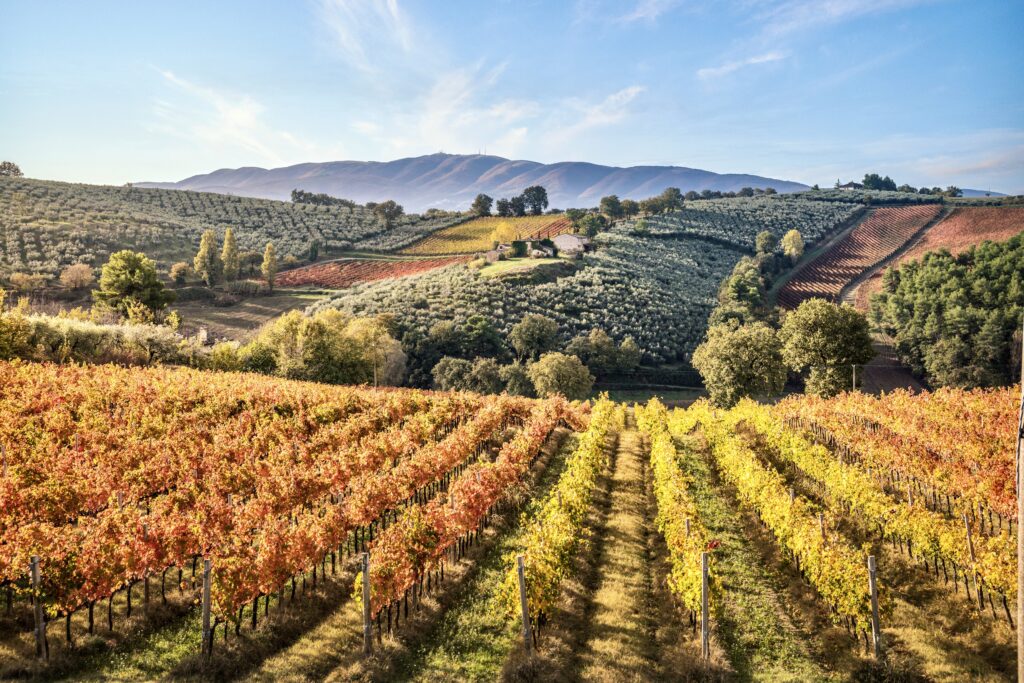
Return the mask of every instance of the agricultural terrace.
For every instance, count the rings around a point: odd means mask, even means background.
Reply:
[[[0,677],[67,672],[86,679],[428,680],[493,680],[540,666],[555,680],[859,680],[895,671],[908,680],[1002,680],[1012,676],[1015,573],[1013,459],[1018,388],[788,398],[771,407],[746,400],[726,411],[702,402],[671,412],[656,400],[631,409],[602,398],[585,404],[502,396],[325,386],[244,374],[171,369],[41,365],[0,362],[0,440],[5,456],[0,481],[0,581],[8,602],[0,620]]]
[[[390,229],[372,212],[361,207],[323,206],[186,191],[75,184],[19,178],[0,177],[0,276],[18,272],[56,275],[62,268],[79,262],[99,267],[111,253],[125,248],[145,252],[164,266],[176,261],[191,261],[203,231],[211,229],[221,235],[226,227],[232,227],[240,250],[261,252],[269,241],[274,243],[279,256],[306,257],[314,240],[325,250],[369,249],[386,250],[399,248],[427,233],[462,219],[456,216],[430,219],[416,215],[404,215]]]
[[[1024,207],[960,207],[954,209],[948,216],[926,231],[922,237],[892,263],[894,267],[909,261],[920,259],[924,254],[945,249],[955,256],[974,245],[987,240],[999,242],[1004,241],[1024,231]],[[879,270],[857,288],[856,305],[861,310],[868,310],[871,296],[881,290],[884,271]]]
[[[804,300],[814,297],[836,301],[843,289],[867,269],[879,263],[894,253],[938,216],[941,211],[940,204],[925,205],[881,208],[872,210],[865,219],[839,240],[796,273],[779,291],[778,304],[785,308],[794,309]]]
[[[279,275],[276,281],[277,286],[294,287],[311,286],[335,289],[347,288],[360,283],[414,275],[469,261],[469,256],[460,257],[394,260],[390,259],[341,259],[307,266],[287,271]]]
[[[563,215],[554,214],[550,215],[513,217],[480,217],[435,232],[404,249],[400,253],[414,255],[435,255],[479,253],[492,249],[496,233],[501,236],[501,241],[511,241],[517,239],[536,239],[549,238],[572,231],[571,221]]]

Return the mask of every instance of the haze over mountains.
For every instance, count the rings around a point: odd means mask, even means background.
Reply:
[[[220,170],[191,177],[178,182],[140,182],[135,186],[202,191],[283,200],[289,199],[293,189],[324,193],[361,202],[395,199],[409,211],[419,212],[429,208],[466,209],[480,191],[496,198],[516,195],[528,186],[540,184],[547,189],[551,206],[560,208],[596,206],[603,195],[616,194],[621,198],[639,199],[658,194],[667,187],[679,187],[683,192],[704,190],[735,191],[745,187],[775,188],[779,193],[809,189],[801,183],[747,174],[719,174],[704,170],[673,166],[613,167],[584,162],[563,162],[548,164],[522,160],[511,160],[491,155],[455,155],[439,153],[385,162],[345,161],[301,164],[273,169],[250,167]]]

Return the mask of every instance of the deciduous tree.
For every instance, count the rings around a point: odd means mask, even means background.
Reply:
[[[731,407],[744,396],[771,396],[781,392],[785,384],[786,368],[783,361],[780,342],[774,328],[759,322],[746,325],[724,324],[709,327],[705,341],[693,352],[692,365],[700,373],[712,401],[722,407]]]
[[[544,397],[560,394],[571,400],[582,400],[588,397],[593,386],[594,378],[586,367],[577,357],[557,352],[552,352],[545,355],[528,367],[528,375],[538,395]]]

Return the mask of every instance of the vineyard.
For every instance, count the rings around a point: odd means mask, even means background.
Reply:
[[[557,214],[551,215],[512,217],[480,217],[449,227],[437,231],[400,251],[400,253],[412,255],[430,255],[469,254],[483,252],[493,248],[493,235],[496,230],[507,232],[509,240],[516,239],[542,239],[573,231],[569,218]]]
[[[942,206],[934,204],[875,209],[861,222],[835,244],[819,255],[782,286],[778,295],[778,303],[785,308],[795,308],[804,300],[814,297],[835,301],[845,287],[867,269],[877,264],[895,252],[939,215]]]
[[[337,289],[347,288],[357,284],[424,273],[432,270],[466,262],[468,257],[442,258],[406,260],[370,259],[341,259],[298,268],[284,272],[277,278],[276,285],[288,287],[310,286]]]
[[[961,207],[955,209],[945,218],[925,232],[921,239],[891,264],[895,267],[907,262],[920,259],[927,253],[945,249],[955,256],[975,245],[987,240],[999,242],[1004,241],[1024,231],[1024,209],[1017,207]],[[864,311],[868,310],[871,296],[881,290],[883,271],[878,271],[857,287],[856,302],[858,309]]]
[[[848,680],[886,660],[887,670],[936,679],[1002,680],[1011,672],[1016,559],[1013,472],[1018,389],[787,398],[773,407],[746,401],[727,411],[703,402],[670,411],[656,400],[630,409],[602,398],[583,405],[552,400],[313,385],[250,375],[165,370],[0,363],[0,596],[0,676],[23,675],[44,666],[81,667],[87,678],[428,679],[438,670],[457,672],[460,680],[493,680],[540,671],[543,679],[736,677],[757,679]],[[151,648],[167,637],[185,644],[155,665]],[[140,642],[118,635],[142,625],[154,634]],[[121,642],[117,656],[104,656],[104,643]]]
[[[112,252],[127,248],[144,251],[164,264],[192,258],[202,233],[211,228],[219,233],[232,226],[240,249],[261,252],[268,242],[274,242],[279,255],[305,256],[314,240],[327,249],[353,249],[389,250],[399,248],[430,232],[462,219],[458,217],[430,219],[416,215],[403,216],[388,230],[374,213],[361,207],[319,206],[206,193],[126,187],[84,185],[16,178],[1,178],[0,187],[0,277],[17,271],[55,275],[62,267],[76,263],[101,265]]]

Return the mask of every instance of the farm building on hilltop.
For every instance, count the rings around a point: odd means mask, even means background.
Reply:
[[[836,189],[845,190],[859,190],[864,189],[864,186],[865,185],[851,181],[844,184],[838,185],[837,184]]]
[[[585,251],[591,242],[587,237],[575,234],[568,233],[555,236],[552,240],[559,252],[569,255],[581,253]]]

